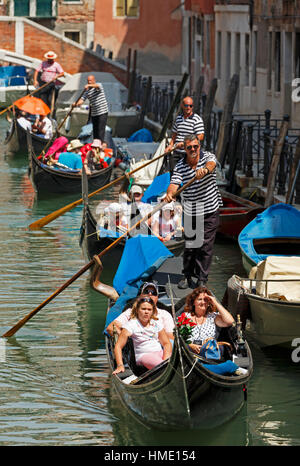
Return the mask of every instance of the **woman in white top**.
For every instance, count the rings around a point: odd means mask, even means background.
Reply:
[[[184,309],[186,317],[188,317],[197,324],[193,328],[192,337],[192,341],[189,345],[192,351],[199,354],[201,346],[206,339],[211,338],[216,338],[217,331],[217,327],[228,327],[232,325],[234,321],[232,316],[215,298],[207,288],[202,286],[195,289],[191,294],[187,296]]]
[[[136,362],[138,365],[142,365],[149,369],[151,369],[165,360],[169,358],[172,352],[172,345],[166,333],[157,317],[157,311],[156,306],[151,298],[145,297],[136,301],[132,308],[131,319],[124,325],[114,349],[117,366],[113,374],[117,374],[125,371],[122,355],[122,350],[126,344],[129,336],[133,340]]]
[[[175,236],[176,232],[182,228],[181,224],[181,220],[179,216],[175,212],[174,208],[174,204],[172,201],[171,203],[165,204],[162,208],[154,218],[152,228],[152,232],[163,242],[171,240]]]

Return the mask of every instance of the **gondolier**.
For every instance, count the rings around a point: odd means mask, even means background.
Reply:
[[[183,256],[183,271],[184,277],[178,284],[179,289],[194,288],[194,283],[191,277],[196,277],[197,281],[196,286],[201,286],[205,284],[207,280],[212,258],[213,246],[219,222],[219,209],[222,204],[222,198],[217,186],[215,173],[216,161],[215,155],[206,151],[200,151],[200,143],[196,135],[192,135],[184,137],[184,147],[187,155],[176,164],[167,193],[165,200],[170,203],[181,184],[185,184],[197,176],[197,180],[183,192],[184,231],[185,235],[185,248]]]
[[[53,51],[48,51],[44,56],[47,60],[42,61],[35,71],[33,81],[34,79],[34,86],[37,88],[51,81],[64,75],[64,71],[61,65],[54,60],[58,57]],[[39,97],[51,108],[51,104],[53,92],[54,92],[54,103],[56,99],[58,94],[59,88],[62,84],[58,79],[47,86],[39,93]]]
[[[94,75],[90,75],[87,79],[88,84],[85,87],[85,91],[81,98],[78,102],[74,103],[73,106],[79,106],[83,104],[85,100],[89,100],[91,111],[91,119],[93,126],[93,139],[100,139],[103,143],[105,134],[105,130],[108,114],[108,106],[105,94],[103,87],[101,83],[97,83]]]
[[[202,118],[198,114],[194,113],[193,108],[193,99],[187,96],[182,100],[181,104],[182,114],[178,115],[173,125],[172,130],[171,142],[170,143],[166,150],[171,150],[175,145],[177,146],[172,155],[170,161],[171,170],[172,172],[177,162],[185,155],[184,147],[184,137],[188,135],[195,134],[200,142],[204,137],[204,124]]]

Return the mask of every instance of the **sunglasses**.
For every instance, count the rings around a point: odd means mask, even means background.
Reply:
[[[145,297],[145,298],[138,299],[140,300],[137,302],[141,303],[146,302],[153,304],[153,300],[150,298]]]
[[[199,145],[188,145],[187,148],[187,150],[197,150],[199,147]]]
[[[151,295],[153,296],[157,296],[157,294],[156,290],[150,290],[152,289],[143,291],[143,294]]]
[[[184,104],[184,107],[193,107],[193,104]]]

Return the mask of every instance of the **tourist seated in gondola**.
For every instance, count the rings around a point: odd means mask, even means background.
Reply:
[[[172,239],[177,235],[180,235],[180,231],[182,230],[182,226],[181,217],[177,214],[175,214],[175,210],[174,201],[164,205],[163,206],[160,211],[154,214],[152,221],[152,233],[158,237],[162,242],[170,241]]]
[[[68,144],[66,152],[61,152],[57,160],[51,157],[51,162],[49,163],[55,164],[59,167],[72,169],[73,170],[77,170],[78,174],[82,172],[82,161],[80,153],[80,149],[82,145],[80,141],[76,139],[72,141]]]
[[[109,166],[110,158],[111,157],[107,157],[102,149],[102,145],[100,140],[95,139],[90,145],[90,149],[86,153],[85,160],[84,158],[84,163],[87,174],[91,174],[94,171],[100,170]]]
[[[123,209],[121,204],[115,202],[112,203],[104,209],[104,222],[103,226],[106,230],[117,231],[123,232],[128,229],[127,217]]]
[[[35,121],[32,126],[32,132],[36,134],[40,137],[42,137],[46,139],[50,139],[53,135],[53,129],[51,121],[47,116],[43,115],[38,115]]]
[[[50,158],[54,160],[58,160],[60,153],[65,152],[69,143],[68,139],[63,136],[61,136],[56,139],[55,140],[46,153],[44,158],[46,161],[51,159]]]
[[[140,297],[134,304],[132,308],[130,320],[124,325],[114,348],[116,362],[117,366],[113,374],[117,374],[125,371],[122,354],[122,350],[126,344],[129,337],[132,338],[135,354],[136,364],[151,369],[170,357],[172,352],[172,345],[160,321],[157,316],[157,309],[155,304],[151,297]]]
[[[23,111],[19,111],[17,115],[17,121],[20,126],[26,130],[29,129],[31,132],[32,130],[32,123],[29,118],[27,113]]]
[[[198,354],[200,353],[201,346],[205,340],[212,338],[216,339],[218,335],[218,331],[223,327],[229,327],[234,323],[234,319],[230,313],[221,305],[207,288],[203,286],[197,288],[190,294],[186,298],[184,310],[186,317],[191,319],[196,324],[192,330],[192,342],[188,345],[192,351]]]
[[[174,336],[173,332],[174,328],[174,321],[170,313],[166,310],[161,308],[158,299],[158,288],[156,284],[152,282],[146,282],[140,287],[137,299],[143,298],[150,297],[156,306],[157,308],[157,316],[162,325],[166,332],[169,339],[174,341]],[[132,307],[134,303],[129,303],[129,307],[122,312],[114,321],[109,324],[106,330],[111,336],[116,331],[119,336],[123,327],[131,318]]]

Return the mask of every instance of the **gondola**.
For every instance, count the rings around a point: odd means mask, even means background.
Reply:
[[[97,222],[92,213],[88,200],[88,187],[90,182],[84,172],[82,175],[82,184],[83,212],[81,230],[79,243],[82,248],[84,256],[89,260],[95,255],[110,245],[116,238],[107,236],[101,237],[97,226]],[[114,264],[114,267],[117,267],[120,261],[124,247],[126,243],[126,239],[124,237],[120,242],[112,251],[108,259],[105,255],[103,259],[104,265],[109,259],[109,262]],[[169,250],[176,256],[180,255],[184,248],[184,241],[183,237],[173,239],[164,243]]]
[[[71,169],[54,168],[43,163],[36,155],[31,142],[31,135],[28,131],[27,136],[28,136],[29,164],[29,175],[32,183],[38,195],[41,194],[80,194],[82,189],[81,174]],[[88,176],[89,188],[90,191],[95,191],[109,182],[113,167],[113,161],[107,168],[105,168],[94,172]]]
[[[7,133],[4,143],[7,147],[8,152],[12,154],[19,155],[26,155],[26,157],[28,153],[27,140],[27,130],[22,127],[18,122],[16,117],[14,116],[12,120],[10,120],[10,127]],[[31,144],[36,154],[40,154],[46,146],[48,144],[49,140],[39,136],[31,132]]]
[[[113,386],[122,403],[134,417],[144,425],[160,430],[208,429],[216,427],[228,421],[241,409],[245,402],[247,390],[246,386],[252,374],[253,368],[252,356],[248,344],[242,335],[238,325],[229,329],[223,329],[220,337],[231,344],[235,362],[245,369],[241,375],[224,373],[218,374],[216,368],[221,369],[221,364],[209,364],[209,361],[194,355],[175,328],[175,338],[171,357],[154,368],[149,370],[136,365],[130,338],[123,350],[126,371],[111,377]],[[135,298],[142,281],[156,281],[159,287],[159,303],[174,316],[177,308],[177,315],[181,313],[186,295],[193,290],[179,290],[177,286],[182,266],[182,258],[172,256],[156,237],[143,238],[149,243],[143,251],[144,267],[139,267],[139,258],[136,256],[133,264],[132,251],[140,250],[140,244],[135,244],[140,238],[136,237],[128,240],[122,258],[122,262],[114,278],[113,287],[101,283],[100,276],[102,269],[101,263],[97,266],[97,260],[91,279],[93,289],[105,295],[109,298],[106,326],[123,310],[128,298]],[[106,349],[110,370],[114,370],[116,366],[114,356],[114,338],[105,333]],[[128,281],[121,280],[125,276]],[[120,296],[115,302],[116,296]]]

